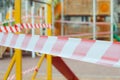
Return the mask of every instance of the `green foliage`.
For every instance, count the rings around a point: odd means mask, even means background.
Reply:
[[[120,42],[120,38],[118,34],[114,33],[113,35],[114,39],[115,39]],[[113,28],[114,32],[118,31],[117,30],[117,25],[115,24],[114,23]]]
[[[9,23],[7,19],[3,24],[3,26],[10,26],[8,25],[14,26],[15,25],[15,21],[10,22]]]

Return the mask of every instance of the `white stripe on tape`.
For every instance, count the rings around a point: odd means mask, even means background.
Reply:
[[[25,35],[21,34],[22,35],[19,35],[18,39],[17,39],[15,47],[17,48],[21,48],[22,42],[23,44],[23,40],[25,36]]]
[[[0,42],[1,42],[2,38],[3,40],[4,33],[0,33]],[[0,43],[0,44],[1,44],[2,43]]]
[[[6,31],[4,27],[0,27],[2,31],[2,32],[6,32]]]
[[[29,50],[33,50],[34,51],[35,46],[37,41],[38,41],[40,37],[38,36],[32,36],[32,37],[26,49]]]
[[[50,53],[52,49],[52,48],[55,43],[57,39],[57,37],[48,37],[48,38],[42,50],[42,52]]]
[[[13,32],[16,32],[16,29],[12,27]]]
[[[6,28],[8,32],[12,32],[9,27],[6,27]]]
[[[9,46],[13,36],[12,34],[8,34],[8,36],[5,42],[5,46]]]
[[[94,59],[93,63],[94,61],[94,63],[101,59],[101,58],[109,47],[110,47],[112,43],[105,41],[96,41],[90,49],[87,54],[87,55],[82,59],[86,61],[86,58],[88,61],[88,58]],[[91,62],[93,61],[91,60],[90,60]],[[96,61],[95,62],[95,60],[96,60]]]
[[[81,39],[77,39],[69,38],[69,39],[65,45],[59,56],[64,56],[62,57],[70,58],[72,55],[75,49],[79,43],[80,43]],[[72,45],[71,46],[71,44],[72,44]]]

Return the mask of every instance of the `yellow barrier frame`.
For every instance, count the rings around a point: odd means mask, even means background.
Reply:
[[[8,69],[3,79],[6,80],[7,80],[10,73],[15,63],[16,63],[16,80],[22,80],[22,51],[18,49],[15,49],[15,52],[13,57],[8,67]],[[15,19],[16,23],[21,23],[21,0],[15,0]],[[17,32],[17,34],[18,34],[18,33]]]
[[[52,56],[51,55],[47,55],[47,80],[52,80]],[[47,22],[48,24],[52,24],[52,12],[51,8],[52,10],[52,5],[47,5],[47,14],[48,12],[47,18]],[[51,29],[47,29],[47,33],[49,37],[50,35],[51,37],[52,33]],[[52,3],[52,0],[49,0],[50,3]]]
[[[32,78],[32,80],[35,80],[35,78],[38,72],[38,70],[40,67],[45,57],[46,57],[47,61],[47,80],[52,80],[52,55],[48,55],[42,54],[42,55],[37,65],[37,69],[36,67],[37,70],[34,71]],[[47,17],[47,23],[50,24],[52,23],[52,13],[51,6],[53,5],[47,5],[47,14],[48,12]],[[47,29],[47,35],[50,36],[52,35],[52,33],[51,29]],[[51,3],[53,1],[51,0],[47,1]]]
[[[4,77],[4,80],[7,80],[10,73],[15,63],[16,63],[16,80],[22,80],[22,51],[18,49],[15,49],[15,52],[13,57],[8,67],[8,69]],[[41,64],[42,64],[43,60],[45,57],[46,55],[47,58],[47,80],[52,80],[52,56],[51,55],[47,55],[43,54],[41,58],[38,63],[37,68],[40,68]],[[21,23],[21,0],[15,0],[15,17],[16,23]],[[47,13],[48,11],[47,19],[47,23],[50,24],[52,23],[52,15],[51,17],[52,14],[51,9],[51,5],[47,5]],[[49,36],[51,36],[51,29],[47,29],[48,35]],[[32,78],[32,80],[34,80],[37,73],[38,72],[34,72],[34,74]],[[51,2],[52,0],[49,1]]]

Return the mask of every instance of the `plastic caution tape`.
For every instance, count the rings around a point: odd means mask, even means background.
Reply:
[[[35,24],[23,23],[22,25],[21,23],[21,28],[24,29],[25,29],[38,28],[51,28],[51,24]]]
[[[98,64],[109,66],[116,67],[120,67],[120,43],[113,43],[108,41],[90,40],[85,40],[74,38],[60,37],[50,36],[52,37],[47,36],[29,35],[20,34],[4,33],[0,33],[0,45],[13,48],[19,48],[17,49],[32,51],[37,52],[44,53],[52,55],[59,56],[65,58],[67,58],[81,61],[93,63]]]
[[[6,33],[10,32],[14,32],[13,33],[19,32],[23,29],[27,29],[40,28],[51,28],[51,25],[49,24],[32,24],[25,23],[21,24],[17,24],[14,26],[0,26],[0,32],[8,32]]]
[[[22,75],[25,75],[37,69],[36,67],[31,67],[33,68],[30,68],[22,72]],[[8,77],[8,80],[15,80],[15,74],[11,75],[13,76]]]
[[[0,26],[0,32],[8,32],[6,33],[10,32],[14,33],[19,32],[22,30],[17,26],[11,27],[13,26],[4,26],[6,27]]]

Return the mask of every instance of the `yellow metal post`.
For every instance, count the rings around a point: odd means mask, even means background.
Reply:
[[[22,80],[22,55],[21,50],[17,49],[15,49],[16,62],[16,80]]]
[[[15,54],[10,62],[9,67],[8,65],[8,69],[3,79],[3,80],[7,80],[10,73],[14,65],[16,57],[15,59]]]
[[[43,54],[40,59],[37,66],[37,69],[39,69],[46,55],[47,61],[47,80],[52,80],[52,56],[51,55],[47,55]],[[47,24],[51,24],[52,22],[52,12],[51,5],[47,5]],[[34,73],[32,77],[32,80],[35,80],[36,74],[37,76],[37,71],[34,71]],[[47,29],[47,35],[50,36],[51,36],[51,31],[52,33],[51,29]],[[47,1],[51,3],[53,1],[51,0]]]
[[[16,80],[22,80],[22,51],[18,49],[15,49],[16,65]],[[21,0],[15,0],[15,19],[16,23],[21,23]]]
[[[13,57],[10,63],[7,71],[3,79],[6,80],[7,80],[8,77],[14,65],[15,62],[16,64],[16,80],[22,80],[22,55],[21,50],[17,49],[15,49],[15,52]],[[15,19],[16,23],[21,23],[21,0],[15,0]]]
[[[40,58],[40,59],[37,65],[36,69],[33,74],[32,79],[33,80],[35,80],[35,78],[38,72],[38,70],[40,67],[45,57],[45,54],[43,54]]]
[[[52,56],[51,55],[47,55],[47,80],[52,80]]]
[[[51,55],[47,55],[47,80],[52,80],[52,56]],[[47,17],[47,22],[48,24],[52,24],[52,8],[51,10],[52,5],[47,5],[47,14],[48,12]],[[51,29],[47,29],[47,32],[48,36],[51,36],[51,31],[52,33]],[[52,3],[52,0],[49,0],[50,3]]]

